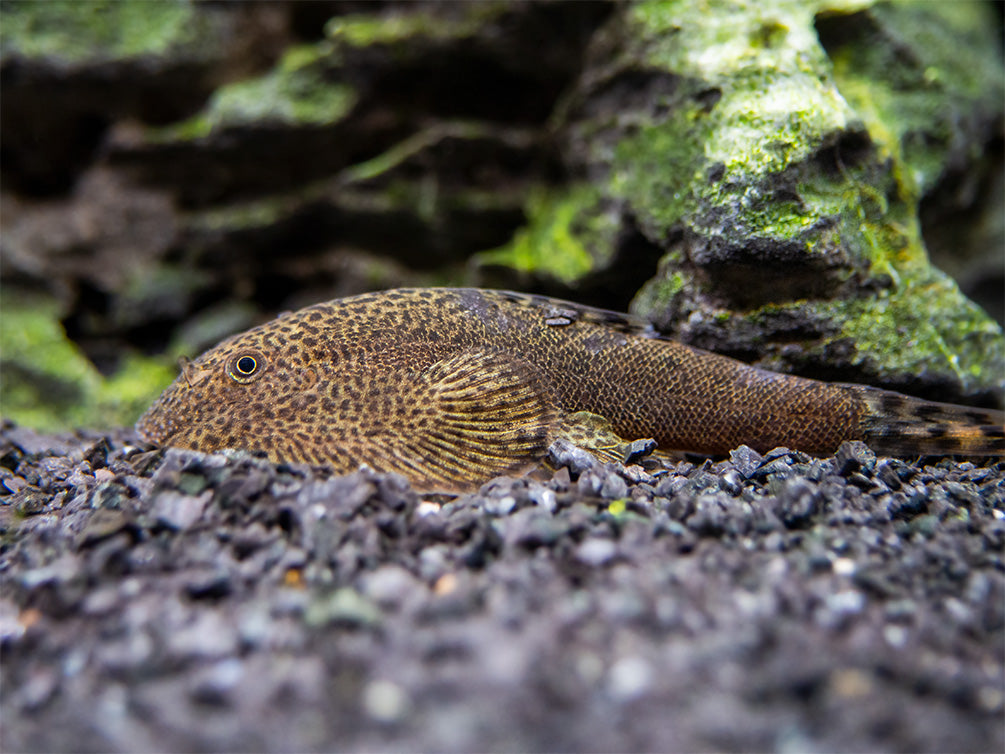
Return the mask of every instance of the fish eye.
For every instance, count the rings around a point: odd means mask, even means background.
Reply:
[[[245,383],[250,381],[262,372],[264,365],[264,359],[259,354],[250,352],[244,352],[237,355],[230,360],[227,369],[229,376],[237,382]]]

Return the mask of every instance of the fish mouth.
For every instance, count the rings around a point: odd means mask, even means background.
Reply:
[[[155,445],[166,445],[180,431],[180,422],[176,417],[187,413],[183,408],[183,391],[177,381],[169,386],[140,417],[134,425],[135,429],[142,439]]]
[[[185,426],[197,420],[202,413],[198,405],[199,394],[197,388],[211,376],[212,370],[198,364],[185,357],[180,357],[178,361],[179,375],[137,420],[135,429],[142,439],[155,445],[167,445],[182,432]]]
[[[160,398],[136,421],[135,429],[142,439],[154,445],[164,445],[173,433],[168,430],[162,420],[159,410]]]

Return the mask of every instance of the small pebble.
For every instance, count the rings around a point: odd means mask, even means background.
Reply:
[[[547,458],[549,463],[556,468],[567,467],[572,474],[578,475],[598,464],[596,458],[588,452],[576,446],[565,438],[558,438],[548,448]]]
[[[440,512],[442,506],[438,503],[430,501],[422,501],[416,508],[416,514],[421,517],[423,517]]]
[[[186,530],[196,523],[201,517],[206,506],[212,498],[212,490],[206,490],[197,496],[185,494],[169,490],[165,490],[156,495],[154,502],[153,511],[156,519],[160,524],[175,530]]]
[[[613,664],[608,673],[607,684],[608,693],[616,700],[620,702],[630,702],[640,697],[648,691],[652,683],[652,671],[650,665],[640,657],[634,656],[629,656],[620,659]]]
[[[626,481],[621,477],[613,473],[609,473],[605,477],[601,486],[600,491],[601,496],[606,499],[618,499],[626,497],[628,493],[628,487]]]
[[[608,539],[590,538],[581,543],[576,548],[575,553],[576,559],[587,565],[598,566],[608,563],[616,557],[618,548],[616,543]]]
[[[236,658],[229,658],[215,663],[206,668],[200,669],[193,680],[193,685],[190,692],[192,699],[201,704],[216,706],[226,706],[230,704],[232,694],[245,677],[243,662]]]
[[[502,497],[488,497],[483,505],[486,512],[494,516],[505,516],[510,514],[516,507],[516,498],[511,495],[506,495]]]
[[[742,445],[730,452],[730,459],[736,470],[740,474],[745,478],[750,478],[753,473],[761,463],[763,459],[761,455],[747,445]]]
[[[6,546],[0,550],[0,633],[5,691],[0,697],[5,742],[14,750],[64,750],[68,747],[162,750],[264,749],[401,748],[445,749],[731,749],[823,750],[838,739],[859,750],[903,750],[922,737],[933,747],[996,751],[993,725],[1003,710],[998,641],[1005,534],[1005,466],[877,458],[854,444],[837,457],[816,459],[780,447],[763,456],[741,446],[727,460],[694,458],[662,469],[595,462],[497,479],[460,497],[419,495],[400,477],[364,471],[342,477],[303,465],[274,464],[248,453],[125,452],[122,436],[109,434],[104,467],[92,469],[84,455],[101,437],[93,432],[32,458],[9,443],[9,423],[0,423],[0,480],[24,480],[0,504]],[[808,694],[830,710],[809,726],[800,714]],[[17,511],[11,498],[29,488],[38,492],[37,511]],[[864,716],[882,720],[910,717],[915,725],[861,725]]]
[[[409,712],[410,702],[407,693],[398,685],[388,680],[374,680],[366,685],[363,692],[362,702],[365,713],[372,719],[378,722],[388,724],[401,721]]]

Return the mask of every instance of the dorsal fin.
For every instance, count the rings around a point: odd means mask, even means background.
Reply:
[[[546,322],[550,320],[559,325],[563,318],[573,321],[581,321],[601,325],[623,333],[645,337],[658,337],[659,335],[651,323],[644,319],[633,315],[602,309],[560,299],[539,295],[500,290],[498,291],[481,291],[486,295],[499,297],[507,301],[539,310]]]

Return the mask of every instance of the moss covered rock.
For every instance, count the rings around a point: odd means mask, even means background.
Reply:
[[[123,355],[115,374],[103,377],[81,351],[68,341],[59,320],[59,305],[49,297],[5,290],[0,295],[0,400],[3,418],[38,428],[53,431],[82,426],[109,428],[130,424],[173,379],[175,372],[168,359],[146,357],[134,352]]]
[[[196,110],[212,90],[212,72],[233,50],[234,19],[219,12],[207,12],[184,0],[169,0],[153,3],[137,2],[52,0],[44,3],[15,0],[0,5],[0,80],[4,93],[4,106],[0,118],[0,136],[4,143],[4,185],[32,195],[60,194],[92,163],[110,125],[120,118],[162,123],[178,119]]]
[[[687,342],[749,358],[772,368],[905,387],[938,395],[990,399],[1004,387],[1005,351],[1000,327],[962,295],[953,281],[929,264],[919,225],[919,201],[949,174],[980,162],[984,146],[998,134],[1002,113],[1002,70],[990,7],[974,4],[874,4],[866,2],[773,3],[709,2],[700,14],[687,2],[640,2],[626,8],[597,38],[593,56],[566,108],[568,162],[597,179],[603,196],[621,201],[625,218],[665,252],[659,274],[645,285],[633,304],[635,310]]]

